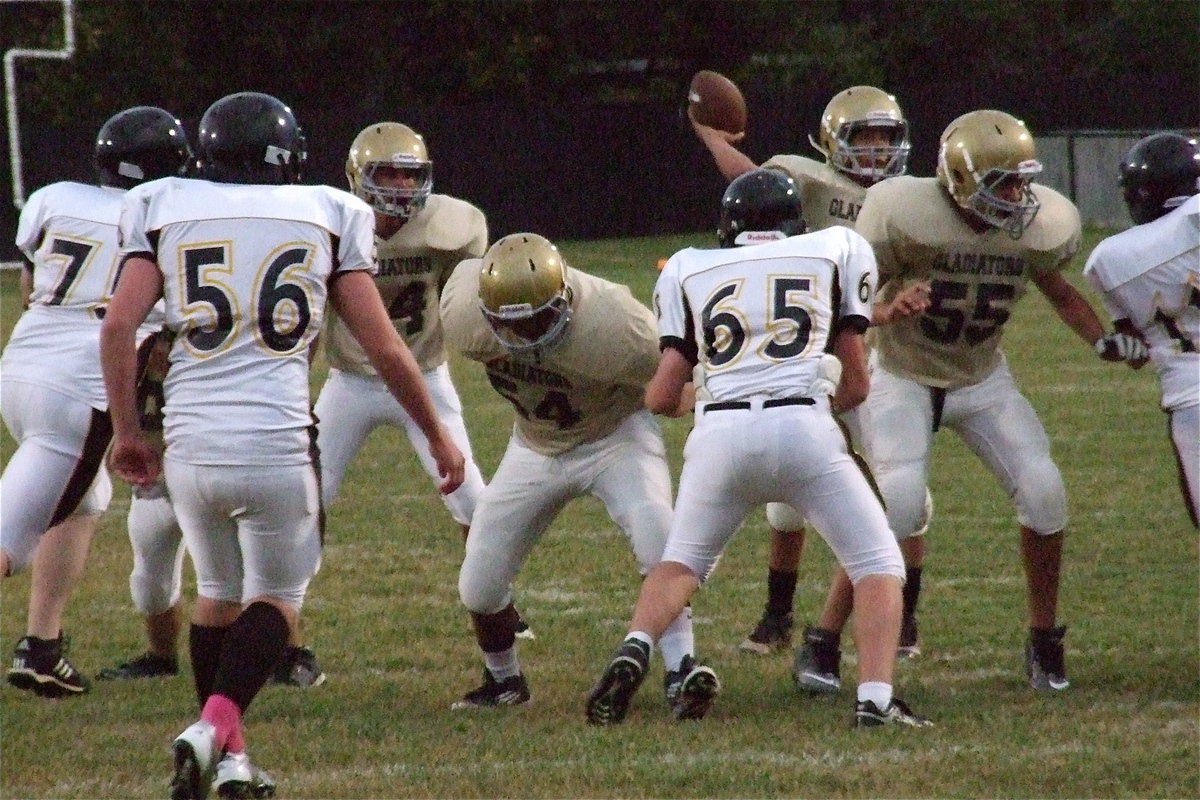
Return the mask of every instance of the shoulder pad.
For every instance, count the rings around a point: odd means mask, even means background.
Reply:
[[[445,195],[433,194],[428,199],[425,209],[428,218],[426,230],[426,241],[430,248],[445,251],[463,251],[466,256],[481,256],[486,248],[488,235],[486,219],[482,211],[468,202]]]

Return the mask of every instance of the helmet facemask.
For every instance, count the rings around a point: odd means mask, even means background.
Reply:
[[[563,333],[570,319],[571,309],[567,291],[565,286],[561,291],[536,309],[527,303],[504,305],[494,311],[481,304],[482,311],[498,341],[508,350],[515,353],[528,352],[553,345]]]
[[[843,173],[875,182],[906,173],[911,146],[908,140],[906,122],[882,114],[877,118],[870,118],[848,122],[839,126],[833,138],[832,151],[827,154],[829,165]],[[883,130],[888,134],[889,143],[885,145],[863,145],[853,144],[859,133]]]
[[[967,197],[965,207],[989,224],[1004,231],[1014,238],[1019,239],[1035,218],[1041,206],[1031,189],[1032,178],[1042,171],[1042,165],[1035,160],[1023,162],[1014,170],[993,168],[981,175],[972,172],[976,182],[976,190]],[[1014,201],[1005,199],[1006,187],[1015,185],[1019,198]],[[964,153],[969,168],[970,166],[970,153]]]
[[[571,317],[571,293],[566,280],[566,266],[557,248],[548,239],[532,233],[518,233],[503,237],[491,246],[483,256],[479,281],[480,308],[496,338],[509,352],[522,353],[552,346],[561,338]]]
[[[433,187],[432,162],[419,160],[405,155],[399,155],[388,161],[372,161],[363,166],[359,175],[358,195],[377,212],[386,216],[409,219],[424,207]],[[413,180],[413,186],[398,186],[376,180],[384,169],[401,171]]]

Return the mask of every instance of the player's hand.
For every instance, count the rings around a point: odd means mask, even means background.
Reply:
[[[689,104],[687,111],[688,118],[696,134],[702,141],[714,137],[729,144],[735,144],[741,141],[745,136],[746,132],[731,133],[705,125],[697,121],[694,117],[692,108]]]
[[[1124,361],[1129,363],[1132,368],[1137,369],[1143,366],[1149,359],[1148,349],[1141,339],[1130,334],[1113,332],[1097,340],[1094,345],[1096,352],[1105,361]]]
[[[894,321],[917,315],[924,312],[930,305],[931,288],[929,282],[919,282],[901,290],[892,301],[891,317]]]
[[[465,481],[465,457],[443,427],[438,437],[429,440],[430,452],[435,461],[442,481],[439,485],[439,492],[444,495],[454,492]]]
[[[140,488],[147,489],[158,481],[161,470],[161,461],[158,449],[141,435],[134,437],[114,437],[109,460],[110,469],[119,477]]]

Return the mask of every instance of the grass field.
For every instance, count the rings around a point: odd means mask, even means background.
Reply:
[[[529,706],[490,713],[450,712],[450,703],[478,682],[481,663],[455,588],[462,542],[401,436],[378,431],[358,457],[330,514],[324,562],[305,607],[306,631],[330,679],[316,690],[267,687],[247,713],[251,757],[278,778],[280,797],[400,798],[969,797],[1200,797],[1200,659],[1197,538],[1182,507],[1154,375],[1100,362],[1058,319],[1034,290],[1008,323],[1005,345],[1015,375],[1043,419],[1068,488],[1071,515],[1061,602],[1072,688],[1058,697],[1037,697],[1024,684],[1025,595],[1013,511],[993,479],[949,431],[937,436],[932,484],[936,502],[921,609],[924,656],[899,668],[898,690],[937,726],[924,731],[850,730],[851,691],[820,701],[800,695],[790,681],[790,654],[761,658],[739,654],[737,645],[757,619],[764,599],[767,535],[761,510],[748,520],[695,606],[699,651],[721,675],[725,689],[710,717],[698,724],[673,724],[665,711],[657,663],[623,726],[599,730],[583,723],[583,697],[623,634],[637,590],[632,557],[599,503],[588,498],[570,505],[534,552],[517,584],[517,601],[539,637],[518,647],[535,696]],[[97,686],[83,698],[52,702],[0,685],[0,797],[152,798],[166,796],[170,740],[197,715],[189,677]],[[123,527],[129,491],[122,485],[93,549],[92,562],[67,618],[74,663],[91,674],[144,648],[141,626],[128,598],[129,547]],[[562,243],[570,262],[626,284],[648,302],[658,259],[687,243],[709,244],[709,233],[688,237]],[[499,463],[513,414],[474,365],[454,362],[454,373],[484,475]],[[832,561],[815,535],[806,554],[796,601],[798,627],[818,611]],[[23,630],[29,580],[24,574],[0,585],[0,652],[9,653]],[[15,273],[2,275],[4,335],[17,315]],[[688,420],[663,423],[676,475]],[[1078,286],[1082,256],[1070,272]]]

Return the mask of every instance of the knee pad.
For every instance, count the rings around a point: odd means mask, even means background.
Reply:
[[[1067,526],[1067,502],[1065,488],[1060,471],[1048,454],[1025,465],[1017,479],[1014,499],[1020,524],[1043,536],[1061,532]]]
[[[886,470],[880,470],[876,475],[879,488],[884,500],[888,522],[897,539],[903,539],[916,534],[927,525],[925,503],[929,492],[919,462],[914,461],[895,465]]]
[[[769,525],[775,530],[785,532],[795,532],[805,529],[805,519],[789,504],[773,502],[766,505],[766,517]]]
[[[511,585],[500,579],[484,563],[485,559],[473,559],[468,555],[460,570],[458,587],[460,600],[469,611],[479,614],[495,614],[507,607],[512,601]]]
[[[130,590],[135,607],[143,614],[162,613],[178,602],[181,596],[183,547],[182,538],[170,501],[164,494],[149,499],[135,494],[131,501],[127,524],[129,536],[134,556],[134,567],[130,576]]]

